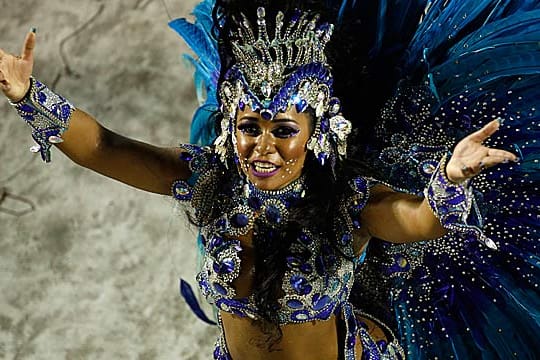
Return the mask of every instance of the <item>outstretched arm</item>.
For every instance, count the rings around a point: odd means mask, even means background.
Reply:
[[[70,119],[69,128],[62,134],[63,142],[55,145],[76,163],[102,174],[140,189],[162,194],[170,194],[170,189],[173,182],[179,179],[187,179],[191,174],[187,164],[179,158],[180,148],[167,148],[154,146],[121,136],[103,127],[90,115],[79,109],[75,109]],[[33,53],[36,41],[36,33],[32,31],[27,34],[23,47],[21,56],[13,56],[0,49],[0,88],[9,100],[17,102],[23,99],[29,90],[33,64]]]
[[[373,188],[369,202],[362,212],[361,217],[362,223],[366,226],[371,236],[395,243],[403,243],[435,239],[445,234],[447,230],[442,226],[439,220],[434,214],[426,198],[395,192],[386,186],[378,185]],[[515,155],[507,151],[487,147],[481,144],[499,128],[499,121],[495,119],[479,130],[462,139],[456,146],[444,170],[449,181],[456,184],[461,183],[473,177],[486,168],[510,161],[517,161],[518,159]]]

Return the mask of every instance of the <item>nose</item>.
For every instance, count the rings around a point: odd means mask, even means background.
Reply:
[[[272,134],[271,134],[267,132],[264,132],[258,136],[256,145],[255,150],[259,155],[264,155],[272,152],[274,146]]]

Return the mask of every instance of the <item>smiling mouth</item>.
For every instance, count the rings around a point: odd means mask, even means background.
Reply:
[[[259,177],[263,177],[263,178],[272,176],[278,171],[280,167],[268,162],[266,162],[254,161],[251,165],[251,171],[254,176]]]

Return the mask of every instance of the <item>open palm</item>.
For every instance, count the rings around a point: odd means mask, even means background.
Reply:
[[[0,49],[0,88],[2,91],[11,101],[16,102],[22,99],[26,93],[30,85],[30,77],[32,73],[33,65],[33,51],[35,44],[35,37],[36,35],[34,31],[30,31],[27,35],[25,39],[21,54],[19,57],[6,52],[2,49]]]
[[[500,121],[497,119],[488,123],[484,127],[462,139],[456,146],[446,168],[446,173],[450,181],[457,183],[461,182],[476,175],[486,168],[492,167],[498,164],[513,161],[518,161],[518,157],[512,153],[504,150],[486,147],[483,142],[499,129]]]

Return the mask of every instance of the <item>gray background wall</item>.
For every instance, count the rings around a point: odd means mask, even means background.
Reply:
[[[0,204],[0,359],[209,359],[217,330],[197,320],[180,297],[178,290],[179,276],[192,281],[195,271],[195,236],[168,197],[143,192],[74,165],[60,152],[53,149],[53,163],[45,164],[27,149],[33,144],[28,129],[6,102],[0,99],[0,192],[9,194]],[[81,108],[92,114],[105,126],[124,135],[157,145],[172,146],[188,140],[188,123],[196,105],[190,73],[180,56],[188,50],[180,39],[167,25],[169,19],[166,6],[171,17],[188,16],[196,0],[16,0],[0,0],[0,47],[7,51],[19,53],[26,32],[33,26],[38,28],[34,75]],[[30,205],[34,208],[24,215],[11,214],[13,210],[24,212]]]

